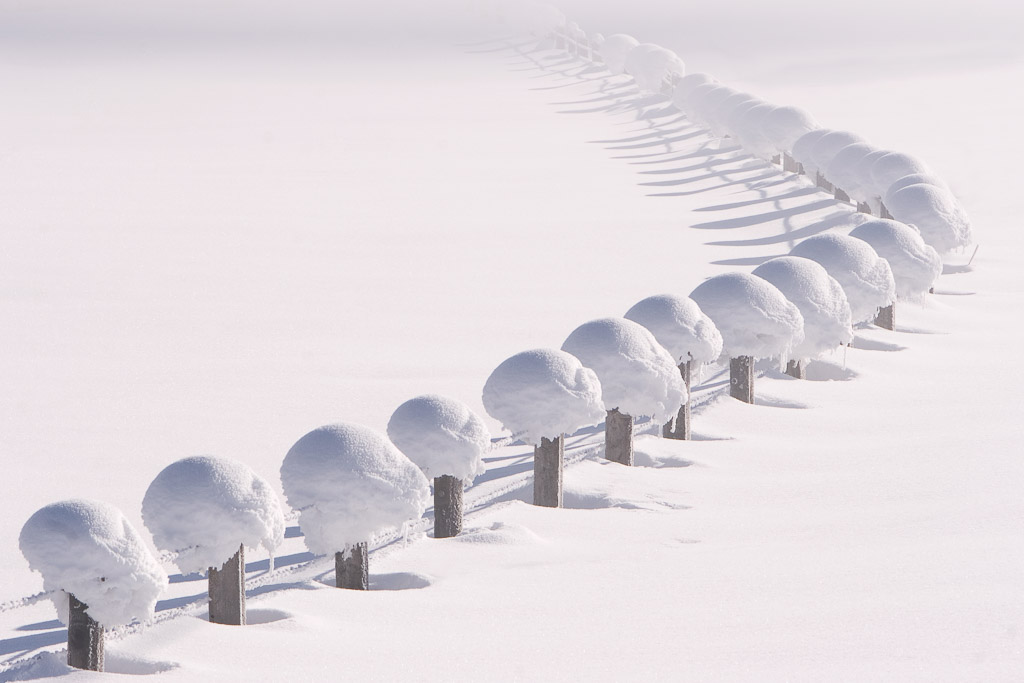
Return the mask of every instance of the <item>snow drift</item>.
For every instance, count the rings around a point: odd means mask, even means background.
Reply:
[[[423,395],[406,401],[395,410],[387,424],[387,433],[392,442],[415,464],[420,468],[428,479],[449,475],[468,482],[486,470],[481,456],[490,446],[490,434],[482,419],[462,402],[438,395]]]
[[[915,184],[903,188],[889,195],[886,205],[893,218],[901,222],[914,225],[919,231],[925,243],[933,247],[940,254],[945,254],[971,243],[973,238],[970,222],[965,212],[951,192],[941,187],[928,184]]]
[[[713,321],[701,311],[697,303],[690,298],[668,294],[647,297],[630,308],[624,317],[645,327],[672,356],[677,364],[689,361],[697,363],[711,363],[720,356],[722,348],[722,337]]]
[[[790,153],[797,141],[806,134],[820,128],[815,119],[807,112],[797,107],[789,106],[778,106],[763,121],[763,132],[768,141],[773,145],[777,153]]]
[[[867,242],[876,252],[889,263],[896,286],[897,299],[920,299],[932,287],[942,270],[942,261],[935,249],[925,243],[918,231],[912,227],[893,220],[878,219],[863,223],[852,230],[850,236]]]

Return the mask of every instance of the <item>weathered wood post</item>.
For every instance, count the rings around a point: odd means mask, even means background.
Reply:
[[[670,421],[663,426],[663,437],[680,440],[690,440],[692,435],[691,422],[691,403],[689,394],[691,389],[693,361],[687,361],[679,365],[680,372],[687,390],[687,399],[681,406],[675,420]]]
[[[634,463],[633,442],[633,416],[622,413],[616,408],[607,411],[605,435],[606,459],[631,467]]]
[[[782,155],[777,154],[772,156],[770,161],[773,165],[780,166],[783,164]]]
[[[354,545],[344,551],[335,553],[336,567],[336,586],[339,588],[357,590],[369,590],[368,567],[368,542],[361,542]]]
[[[786,369],[786,374],[797,379],[806,379],[806,365],[802,360],[792,359],[788,361]]]
[[[833,186],[820,171],[816,171],[815,180],[816,186],[828,192],[833,192],[834,190]]]
[[[861,213],[866,213],[864,214],[872,215],[872,211],[870,205],[864,202],[858,201],[856,205],[856,210]]]
[[[740,356],[730,359],[730,395],[734,398],[750,404],[754,404],[754,359],[750,356]]]
[[[68,632],[68,645],[67,662],[69,666],[80,669],[100,672],[104,670],[104,628],[87,614],[88,606],[81,602],[72,594],[68,593],[69,607]]]
[[[246,625],[246,617],[244,582],[244,545],[219,569],[209,567],[208,573],[209,622],[231,625]]]
[[[448,538],[456,536],[461,532],[463,523],[463,481],[451,475],[442,475],[433,479],[434,489],[434,538]]]
[[[539,506],[559,508],[563,505],[564,442],[564,436],[560,435],[551,440],[542,436],[540,445],[534,447],[534,477],[533,504]]]
[[[895,302],[888,306],[880,308],[877,314],[874,322],[878,327],[889,330],[895,330]]]
[[[880,203],[880,209],[879,216],[880,218],[892,220],[893,217],[887,208],[884,203]]]
[[[789,153],[784,153],[782,156],[782,163],[784,171],[792,173],[802,173],[801,167]]]
[[[838,187],[834,187],[834,198],[838,201],[850,203],[852,198],[848,195],[845,191]]]

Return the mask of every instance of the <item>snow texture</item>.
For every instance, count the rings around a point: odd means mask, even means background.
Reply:
[[[710,126],[710,113],[714,107],[736,93],[736,89],[714,82],[696,86],[690,92],[688,97],[684,103],[684,111],[692,119],[702,125]]]
[[[593,370],[601,382],[603,399],[608,409],[617,408],[620,412],[636,417],[668,418],[674,416],[688,397],[676,360],[656,339],[652,333],[640,324],[624,318],[602,318],[582,324],[568,336],[562,346],[562,350],[574,355],[587,367]]]
[[[639,89],[643,92],[660,93],[667,92],[671,84],[672,79],[683,76],[685,72],[685,65],[676,53],[655,44],[645,43],[634,47],[627,55],[625,61],[625,71],[633,77]]]
[[[804,166],[805,173],[812,177],[819,172],[823,173],[841,150],[849,145],[862,142],[862,138],[856,134],[845,131],[828,130],[809,139],[808,143],[800,144],[794,147],[793,157]],[[804,136],[801,140],[805,139],[809,136]]]
[[[888,206],[891,195],[908,186],[919,184],[932,185],[940,188],[944,190],[950,190],[945,181],[935,175],[929,174],[912,174],[903,177],[891,184],[887,189],[883,198]]]
[[[887,306],[895,301],[895,284],[889,264],[882,258],[864,241],[844,235],[828,233],[813,236],[802,241],[791,250],[790,255],[808,258],[819,263],[841,284],[849,302],[854,325],[872,321],[880,308]]]
[[[142,518],[158,550],[176,553],[175,562],[182,573],[187,574],[212,568],[219,569],[244,545],[251,548],[262,546],[272,555],[283,540],[285,524],[283,511],[271,485],[246,465],[230,459],[208,456],[195,456],[176,461],[161,471],[149,486],[142,503]]]
[[[780,290],[765,280],[746,273],[730,272],[709,278],[695,288],[690,296],[715,323],[723,339],[723,355],[732,358],[743,356],[788,359],[793,349],[803,341],[803,320],[798,308],[784,296]]]
[[[766,280],[776,287],[799,309],[804,321],[804,340],[792,350],[792,357],[803,360],[817,357],[851,341],[853,337],[850,307],[842,286],[818,263],[809,259],[792,256],[783,256],[766,261],[753,270],[753,274]]]
[[[707,84],[717,84],[716,78],[708,74],[699,72],[686,75],[679,79],[676,83],[672,93],[671,98],[675,106],[682,111],[686,110],[687,102],[696,87]]]
[[[388,436],[397,447],[431,479],[444,475],[449,475],[468,482],[486,470],[481,456],[489,449],[491,436],[483,420],[462,402],[438,395],[422,395],[406,401],[395,410],[387,425]]]
[[[486,412],[514,435],[533,445],[539,445],[542,437],[552,439],[563,434],[571,434],[583,427],[598,424],[605,416],[601,383],[593,370],[584,367],[578,358],[564,351],[549,349],[536,349],[519,353],[503,361],[491,374],[485,384],[482,399]]]
[[[364,426],[347,423],[339,423],[316,428],[297,441],[288,452],[281,467],[281,480],[288,503],[299,512],[299,522],[309,551],[322,555],[346,550],[357,543],[369,541],[373,535],[401,525],[422,515],[430,498],[429,485],[422,472],[384,436]]]
[[[871,191],[864,187],[865,179],[860,171],[860,166],[866,157],[877,149],[867,142],[857,142],[843,147],[832,159],[823,171],[824,176],[836,187],[843,190],[853,199],[857,201],[866,201],[862,198]]]
[[[600,53],[609,71],[614,75],[619,75],[625,73],[626,59],[630,51],[639,45],[639,41],[631,36],[624,34],[615,34],[605,38],[604,42],[601,46]]]
[[[903,188],[889,195],[886,206],[894,219],[915,226],[919,231],[925,243],[933,247],[940,254],[945,254],[971,243],[973,238],[970,222],[965,212],[951,192],[941,187],[928,184],[915,184]]]
[[[764,135],[779,153],[789,153],[800,138],[810,132],[821,128],[816,120],[807,112],[797,107],[789,106],[781,106],[775,108],[764,120]]]
[[[711,129],[712,133],[718,137],[725,137],[731,135],[731,130],[729,126],[730,118],[736,110],[748,106],[753,106],[759,102],[755,96],[747,92],[730,89],[730,94],[707,107],[703,114]]]
[[[908,154],[897,152],[890,152],[879,157],[871,167],[871,175],[874,191],[880,196],[884,196],[891,185],[898,180],[908,175],[921,174],[931,174],[930,168],[922,161]]]
[[[761,159],[770,160],[779,153],[772,141],[766,135],[765,123],[777,107],[773,104],[760,100],[756,105],[745,110],[737,117],[733,125],[733,133],[744,149]]]
[[[51,598],[63,623],[68,623],[68,592],[88,606],[87,613],[106,628],[124,625],[136,620],[145,621],[153,616],[157,598],[168,584],[167,575],[146,547],[142,539],[118,509],[106,503],[81,499],[73,499],[47,505],[32,515],[21,530],[19,547],[32,569],[41,573],[45,591],[57,591]]]
[[[936,250],[925,243],[920,234],[914,227],[892,220],[878,219],[863,223],[852,230],[849,236],[866,241],[874,250],[889,263],[896,286],[897,299],[920,300],[934,284],[942,270],[942,261]]]
[[[696,302],[689,298],[670,294],[662,294],[646,298],[629,308],[624,317],[643,326],[651,332],[659,343],[670,352],[677,364],[689,361],[697,363],[711,363],[721,355],[722,337],[713,321],[701,311]]]

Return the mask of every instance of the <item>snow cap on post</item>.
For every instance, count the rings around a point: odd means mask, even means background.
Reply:
[[[685,73],[685,65],[675,52],[655,44],[645,43],[636,46],[627,54],[624,65],[625,71],[633,77],[639,89],[643,92],[661,93],[673,74],[681,78]]]
[[[968,216],[951,192],[941,187],[928,184],[917,184],[907,186],[889,195],[886,205],[893,218],[904,223],[914,225],[919,231],[925,243],[931,246],[940,254],[945,254],[971,243],[973,239],[972,229]]]
[[[934,174],[913,174],[902,177],[890,185],[883,196],[883,198],[886,204],[890,203],[891,195],[908,186],[918,184],[931,185],[945,190],[949,190],[949,186],[942,179],[935,175]]]
[[[668,294],[663,294],[645,298],[630,308],[624,317],[645,327],[672,356],[677,364],[689,361],[708,363],[715,361],[722,353],[722,337],[713,321],[703,313],[695,301],[687,297]]]
[[[615,34],[605,38],[604,42],[600,48],[600,53],[609,71],[614,75],[622,75],[625,71],[625,65],[627,56],[632,49],[639,45],[639,41],[631,36],[624,34]]]
[[[623,318],[602,318],[584,323],[571,333],[562,345],[563,350],[574,355],[600,379],[605,406],[609,409],[618,409],[621,413],[635,417],[669,418],[675,415],[687,398],[687,392],[675,360],[667,350],[659,344],[651,332],[639,324]]]
[[[791,356],[797,360],[815,358],[842,345],[850,342],[853,338],[850,307],[841,285],[818,263],[809,259],[790,256],[783,256],[766,261],[753,270],[753,274],[766,280],[776,287],[799,309],[804,321],[804,340],[794,347]]]
[[[863,223],[850,232],[850,236],[867,242],[876,252],[889,263],[896,286],[897,298],[903,300],[919,300],[928,292],[942,271],[942,261],[935,249],[925,243],[920,234],[914,227],[893,220],[877,219]]]
[[[684,76],[677,81],[673,89],[671,98],[676,107],[681,110],[685,110],[685,104],[693,90],[698,86],[710,83],[717,83],[716,79],[711,75],[704,73],[693,73]]]
[[[864,179],[861,174],[859,168],[865,157],[877,149],[866,142],[851,143],[839,150],[828,164],[822,171],[824,176],[836,187],[845,191],[850,198],[857,201],[866,202],[866,196],[871,195],[871,190],[864,187]],[[874,186],[869,182],[869,186]]]
[[[930,168],[922,161],[908,154],[890,151],[876,159],[872,165],[870,171],[873,185],[876,192],[879,196],[884,196],[891,185],[898,180],[908,175],[921,174],[931,174]]]
[[[813,236],[802,241],[791,250],[790,255],[808,258],[820,264],[841,284],[849,302],[854,325],[874,320],[879,309],[891,305],[895,300],[895,284],[889,264],[882,258],[864,241],[844,235],[828,233]]]
[[[482,455],[490,446],[490,434],[482,419],[461,401],[437,395],[422,395],[406,401],[395,410],[387,425],[387,433],[392,442],[415,464],[421,469],[428,480],[446,475],[465,481],[470,481],[485,471]]]
[[[175,564],[185,574],[223,566],[244,545],[254,549],[261,545],[271,554],[283,542],[285,525],[283,511],[271,485],[245,465],[234,460],[209,456],[195,456],[176,461],[162,470],[149,486],[142,503],[142,518],[158,550],[176,552]]]
[[[583,427],[597,424],[605,418],[605,411],[601,395],[601,384],[593,370],[583,367],[579,359],[566,352],[550,349],[536,349],[515,354],[501,363],[491,374],[485,384],[482,399],[486,412],[514,435],[535,446],[541,445],[541,438],[553,439],[564,434],[571,434]]]
[[[299,512],[299,523],[309,550],[315,554],[325,555],[345,550],[379,533],[421,516],[430,498],[429,485],[422,472],[384,436],[364,426],[347,423],[337,423],[315,429],[298,440],[287,453],[281,467],[281,480],[288,503]]]
[[[778,153],[790,153],[797,141],[806,134],[820,128],[816,120],[805,110],[791,106],[779,106],[766,116],[763,122],[763,134],[775,148]]]
[[[152,618],[158,597],[168,584],[167,575],[146,547],[140,536],[117,508],[105,503],[89,500],[73,499],[47,505],[32,515],[22,529],[19,540],[20,549],[32,569],[43,574],[44,591],[57,591],[51,598],[63,623],[68,623],[68,600],[65,593],[69,593],[88,606],[87,614],[106,629]]]
[[[860,136],[846,131],[828,130],[820,134],[812,136],[804,136],[794,147],[792,156],[803,165],[806,173],[812,176],[819,172],[824,174],[829,165],[840,151],[846,146],[864,141]]]
[[[731,358],[746,357],[787,359],[793,348],[803,341],[803,319],[797,307],[776,288],[765,280],[746,273],[730,272],[709,278],[695,288],[690,296],[714,322],[723,338],[723,354]]]

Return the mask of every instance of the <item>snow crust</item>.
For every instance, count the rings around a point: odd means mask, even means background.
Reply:
[[[864,241],[871,245],[875,252],[889,263],[896,286],[897,299],[920,299],[934,284],[942,270],[942,261],[936,250],[925,243],[920,234],[915,228],[897,221],[882,219],[877,219],[863,223],[852,230],[850,236]]]
[[[630,35],[624,34],[614,34],[606,37],[600,48],[600,53],[609,71],[614,75],[620,75],[625,73],[627,54],[639,45],[639,41]]]
[[[32,515],[22,528],[19,540],[20,549],[32,569],[41,573],[45,591],[57,591],[51,598],[63,623],[68,624],[68,599],[66,593],[70,593],[88,606],[87,613],[106,628],[128,624],[135,620],[145,621],[153,616],[157,599],[168,584],[167,575],[146,547],[142,539],[118,509],[106,503],[83,499],[73,499],[47,505]]]
[[[907,186],[889,195],[886,205],[892,217],[901,222],[914,225],[919,231],[925,243],[933,247],[940,254],[945,254],[971,243],[973,238],[970,220],[952,193],[944,188],[928,184],[916,184]]]
[[[655,44],[645,43],[634,47],[627,55],[625,61],[625,71],[633,77],[639,89],[644,92],[659,93],[666,92],[672,79],[685,75],[685,64],[677,54],[672,51]]]
[[[567,352],[550,349],[536,349],[519,353],[505,360],[491,373],[484,386],[482,399],[485,411],[511,432],[533,445],[539,445],[542,438],[553,438],[563,434],[571,434],[583,427],[598,424],[605,416],[601,383],[594,371],[583,366],[579,359]]]
[[[797,244],[790,252],[790,256],[799,256],[810,259],[824,266],[828,273],[841,284],[848,300],[854,325],[872,321],[880,308],[887,306],[895,301],[895,284],[889,264],[874,251],[868,243],[850,236],[828,233],[813,236]]]
[[[218,569],[238,551],[240,544],[254,549],[262,545],[271,555],[284,540],[285,519],[280,503],[270,484],[244,464],[230,459],[208,456],[195,456],[176,461],[161,471],[150,485],[142,501],[142,518],[159,550],[177,553],[174,561],[182,573],[187,574],[213,568]]]
[[[624,317],[645,327],[672,356],[677,364],[691,360],[697,363],[709,363],[714,361],[722,354],[722,337],[714,323],[691,298],[669,294],[662,294],[646,298],[637,303],[626,312]]]
[[[468,482],[486,470],[482,456],[490,447],[491,436],[483,420],[466,405],[457,400],[437,395],[422,395],[406,401],[395,410],[387,424],[387,434],[394,444],[415,464],[421,469],[428,480],[444,475],[449,475]]]
[[[362,425],[338,423],[320,427],[306,434],[294,444],[285,457],[281,467],[281,481],[288,503],[299,512],[299,522],[309,551],[323,555],[346,550],[353,545],[370,540],[373,535],[401,525],[422,515],[430,498],[429,485],[423,473],[384,436]]]
[[[792,256],[783,256],[766,261],[753,270],[753,274],[766,280],[776,287],[799,309],[804,322],[804,340],[792,349],[792,357],[799,359],[815,358],[853,340],[850,306],[842,286],[818,263],[809,259]]]
[[[603,318],[590,321],[579,326],[568,336],[562,346],[562,350],[574,355],[587,367],[593,370],[601,382],[603,399],[607,409],[617,408],[621,412],[632,416],[673,417],[688,397],[687,392],[675,359],[656,339],[652,333],[640,324],[624,318]]]
[[[816,120],[807,112],[800,108],[792,106],[778,106],[764,120],[764,135],[775,148],[778,153],[789,153],[797,141],[806,134],[820,128]]]
[[[714,322],[723,338],[723,355],[730,357],[749,356],[757,358],[779,357],[785,359],[804,340],[803,320],[798,308],[775,286],[763,279],[746,273],[730,272],[709,278],[695,288],[690,296]]]

